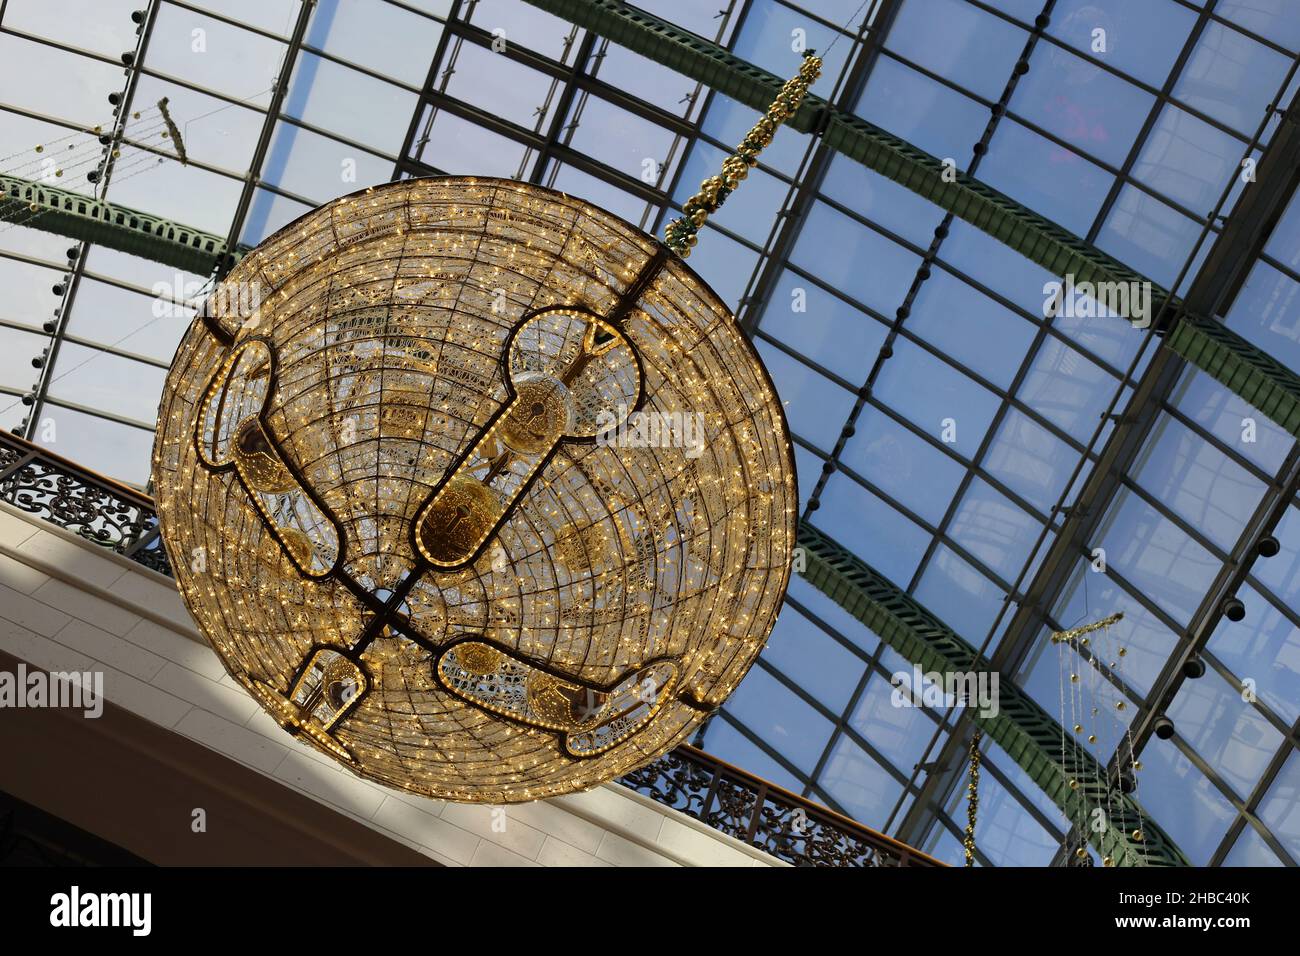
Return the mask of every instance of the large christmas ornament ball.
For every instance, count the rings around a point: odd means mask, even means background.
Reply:
[[[527,800],[584,789],[623,774],[677,745],[733,691],[761,651],[785,593],[794,542],[797,499],[788,433],[772,383],[724,304],[683,262],[636,228],[585,202],[529,184],[492,179],[443,178],[392,183],[336,200],[291,223],[242,259],[218,288],[179,346],[164,392],[152,470],[163,534],[184,601],[232,676],[282,725],[364,777],[437,798],[494,803]]]

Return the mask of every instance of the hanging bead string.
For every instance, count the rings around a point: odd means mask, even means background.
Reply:
[[[1073,650],[1080,664],[1088,663],[1092,670],[1089,691],[1082,685],[1080,674],[1072,666],[1069,678],[1070,702],[1070,725],[1075,735],[1082,735],[1085,730],[1080,716],[1085,708],[1089,709],[1088,721],[1090,725],[1087,740],[1094,750],[1097,739],[1095,731],[1099,710],[1100,690],[1097,679],[1100,673],[1095,662],[1080,649],[1089,646],[1089,635],[1102,630],[1108,638],[1110,627],[1123,619],[1123,612],[1118,612],[1098,621],[1051,634],[1051,642],[1058,646],[1058,668],[1060,682],[1064,684],[1065,663],[1064,650],[1067,645]],[[1076,835],[1078,845],[1072,845],[1068,833],[1063,848],[1072,855],[1078,865],[1086,865],[1089,859],[1087,806],[1080,800],[1077,821],[1066,818]],[[1067,774],[1070,789],[1077,792],[1083,784],[1077,777],[1084,767],[1078,759],[1078,749],[1072,749],[1070,759],[1073,765]],[[1064,690],[1062,690],[1061,713],[1062,737],[1062,763],[1066,760]],[[1111,812],[1108,789],[1107,814]],[[1103,865],[1111,865],[1104,860]]]
[[[1141,761],[1137,758],[1133,733],[1133,720],[1123,721],[1117,713],[1112,715],[1120,724],[1126,745],[1120,764],[1120,775],[1124,773],[1123,762],[1128,761],[1128,771],[1132,776],[1133,789],[1137,788],[1137,774],[1142,768]],[[1123,665],[1127,652],[1127,647],[1118,646],[1111,667],[1116,676],[1118,684],[1123,687]],[[1142,844],[1145,840],[1145,823],[1140,802],[1134,801],[1138,814],[1138,828],[1129,834],[1133,842]],[[1124,710],[1122,696],[1116,707],[1116,711]]]
[[[978,789],[981,758],[980,744],[982,739],[982,731],[977,729],[972,736],[969,748],[969,765],[967,823],[963,839],[965,867],[974,867],[976,843],[975,837],[978,808]]]
[[[711,213],[716,211],[747,176],[749,168],[757,165],[759,153],[770,144],[780,126],[797,112],[805,97],[809,86],[820,76],[823,60],[808,49],[796,76],[787,81],[765,114],[748,133],[742,143],[723,161],[721,174],[704,180],[699,191],[682,206],[685,215],[669,223],[664,232],[666,245],[681,257],[686,258],[697,241],[697,234]]]

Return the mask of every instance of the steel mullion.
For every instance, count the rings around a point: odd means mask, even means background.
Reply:
[[[246,217],[260,180],[261,172],[283,105],[315,6],[314,2],[299,0],[300,6],[292,35],[285,48],[284,57],[270,102],[266,110],[260,135],[244,181],[244,185],[227,236],[226,249],[233,250],[243,229]],[[226,266],[220,263],[217,270],[224,271]]]

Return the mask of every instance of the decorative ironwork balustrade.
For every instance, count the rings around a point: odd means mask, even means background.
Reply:
[[[159,534],[158,521],[152,499],[140,492],[89,471],[69,460],[7,433],[0,433],[0,501],[41,518],[163,574],[172,574]]]
[[[943,866],[933,858],[690,746],[685,745],[620,779],[618,783],[786,862],[801,866]],[[171,568],[159,535],[158,520],[152,499],[141,492],[108,479],[12,434],[0,432],[0,500],[170,577]]]
[[[618,783],[796,866],[882,867],[945,865],[929,856],[686,744],[620,779]]]

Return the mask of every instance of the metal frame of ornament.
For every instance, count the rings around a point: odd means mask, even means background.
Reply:
[[[261,334],[242,337],[223,326],[206,304],[197,311],[196,323],[218,346],[231,350],[197,401],[192,434],[199,465],[211,473],[234,471],[243,490],[294,569],[313,582],[337,581],[371,613],[360,638],[349,645],[313,643],[301,662],[290,685],[290,694],[319,650],[335,651],[352,661],[366,678],[366,687],[354,697],[332,725],[332,731],[346,724],[373,687],[373,679],[360,657],[375,638],[389,627],[430,653],[431,678],[448,693],[439,669],[442,659],[455,647],[471,640],[487,644],[508,657],[549,676],[609,693],[626,681],[628,676],[661,661],[671,662],[680,676],[682,660],[675,656],[659,656],[629,668],[616,679],[600,686],[554,669],[484,635],[463,634],[437,644],[420,634],[398,607],[428,571],[449,571],[431,564],[418,544],[418,520],[411,520],[408,536],[416,566],[392,589],[386,602],[344,570],[349,543],[343,523],[309,484],[290,456],[285,455],[265,416],[278,387],[280,358],[270,338]],[[328,571],[316,575],[301,566],[235,461],[212,466],[202,453],[202,431],[207,403],[225,378],[234,373],[241,352],[255,341],[263,344],[270,354],[270,372],[266,392],[257,418],[281,464],[337,532],[338,555]],[[666,265],[676,258],[705,296],[722,305],[716,291],[664,243],[618,215],[554,189],[529,183],[526,188],[539,196],[551,195],[566,203],[590,206],[637,238],[653,244],[643,266],[604,315],[578,302],[555,302],[527,311],[513,326],[499,356],[510,397],[516,397],[509,375],[510,347],[520,330],[537,317],[552,313],[587,316],[621,331],[625,320]],[[582,762],[628,742],[652,723],[668,696],[660,694],[651,712],[632,730],[597,752],[578,754],[566,749],[563,731],[552,731],[559,755]],[[788,422],[777,400],[779,435],[773,435],[780,453],[790,465],[787,475],[792,502],[798,503],[798,479]],[[737,330],[736,339],[746,353],[761,385],[775,398],[777,389],[750,338]],[[700,698],[680,679],[674,700],[703,715],[714,713],[720,705]],[[514,189],[521,184],[492,177],[431,177],[425,180],[402,180],[392,186],[459,178],[481,187]],[[347,753],[344,765],[360,773],[361,767],[344,746],[328,733],[332,748],[308,733],[305,739],[334,756]],[[415,513],[420,515],[449,477],[463,464],[475,444],[471,439]],[[535,730],[546,729],[455,693],[455,699],[499,718]],[[632,348],[637,374],[637,399],[632,411],[640,411],[646,400],[645,371],[639,350]],[[515,497],[519,502],[559,449],[559,441],[547,453]],[[268,247],[320,209],[300,215],[261,243]],[[366,197],[382,187],[370,187],[336,198],[325,206],[334,206]],[[517,510],[508,508],[487,535],[487,542]],[[600,434],[563,439],[563,443],[595,444]],[[481,429],[485,434],[506,410],[507,401]],[[627,773],[660,756],[652,753],[620,772]],[[732,684],[737,686],[758,658],[756,653]],[[486,543],[457,568],[471,566],[486,547]],[[601,283],[607,280],[583,268],[584,277]],[[262,695],[237,677],[241,684],[262,701]],[[174,567],[178,557],[169,552],[173,545],[163,536]],[[787,562],[781,590],[788,584],[790,570]],[[356,236],[338,246],[343,250],[358,240]],[[722,304],[723,312],[734,323],[734,314]],[[302,734],[301,728],[285,727],[293,733]],[[791,531],[790,550],[796,545]],[[410,212],[409,194],[404,209]],[[507,795],[506,802],[519,798]]]

